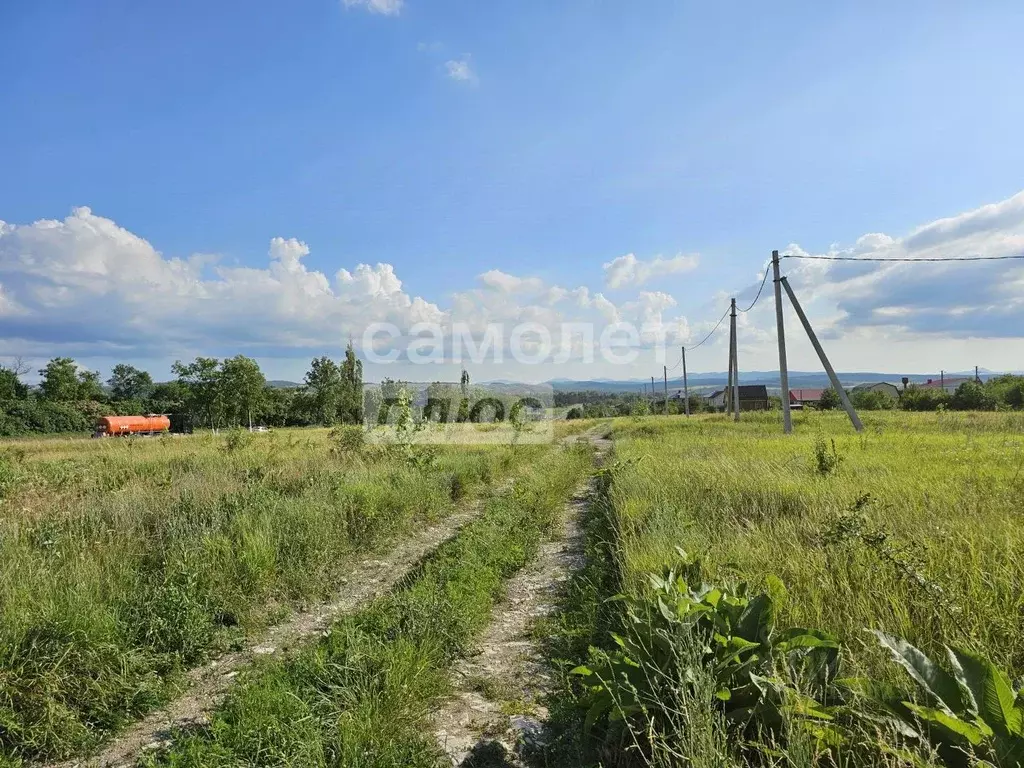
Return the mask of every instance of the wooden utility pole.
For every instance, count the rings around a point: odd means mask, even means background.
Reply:
[[[732,413],[733,368],[733,357],[735,340],[730,327],[729,340],[727,385],[723,395],[725,406],[725,412],[727,415]]]
[[[796,297],[786,278],[782,277],[781,282],[820,360],[828,375],[833,388],[837,393],[857,433],[863,431],[863,425],[860,420],[838,378]]]
[[[732,360],[733,376],[732,374],[733,388],[732,396],[733,398],[733,411],[734,421],[739,421],[740,415],[740,405],[738,375],[738,346],[736,322],[736,302],[734,297],[731,301],[731,338]]]
[[[940,389],[944,391],[944,371],[940,369]]]
[[[979,366],[975,366],[975,381],[980,384],[979,367]]]
[[[687,372],[685,354],[685,347],[681,347],[682,357],[683,386],[684,396],[684,412],[688,417],[690,414],[690,407],[688,393]]]
[[[782,290],[780,282],[780,262],[778,250],[772,250],[772,262],[775,302],[779,356],[779,364],[784,434],[792,434],[792,429],[787,360],[782,299]]]
[[[667,366],[663,366],[663,376],[664,398],[664,415],[668,416],[668,400],[667,377]]]

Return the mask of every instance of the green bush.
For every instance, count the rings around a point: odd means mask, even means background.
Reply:
[[[916,385],[908,385],[900,398],[900,406],[903,410],[912,411],[935,411],[947,406],[949,402],[949,395],[940,388],[923,388]]]
[[[882,410],[893,410],[897,408],[899,404],[897,400],[886,392],[878,391],[865,391],[861,392],[856,392],[851,398],[853,406],[860,410],[867,410],[871,411]]]
[[[950,407],[957,410],[994,410],[996,406],[996,400],[982,383],[975,381],[966,381],[959,385],[950,400]]]
[[[842,404],[839,396],[835,389],[830,387],[824,390],[818,403],[817,408],[821,410],[833,410],[839,408]]]

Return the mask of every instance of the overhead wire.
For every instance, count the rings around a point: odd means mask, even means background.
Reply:
[[[794,258],[812,260],[843,261],[878,262],[908,263],[919,262],[962,262],[985,261],[1024,259],[1024,253],[1012,255],[994,256],[939,257],[923,257],[915,258],[891,257],[828,256],[824,255],[782,254],[782,258]]]
[[[763,290],[768,274],[768,268],[766,264],[762,281],[755,297],[749,306],[744,309],[738,310],[742,313],[747,313],[755,306]]]
[[[729,313],[729,308],[727,308],[720,319],[709,333],[697,344],[686,348],[689,351],[695,350],[701,346],[711,338],[721,325],[725,318]]]

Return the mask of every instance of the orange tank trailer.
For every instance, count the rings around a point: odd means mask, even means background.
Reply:
[[[97,423],[96,436],[125,436],[168,432],[170,428],[170,419],[166,416],[158,415],[150,416],[108,416],[100,418]]]

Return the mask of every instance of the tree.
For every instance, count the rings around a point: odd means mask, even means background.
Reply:
[[[470,406],[469,395],[470,377],[467,371],[463,368],[460,379],[460,390],[461,396],[458,411],[456,415],[456,421],[461,424],[470,420]]]
[[[406,382],[385,378],[380,383],[380,403],[378,411],[378,423],[383,424],[398,417],[396,406],[402,403],[411,403],[412,397]]]
[[[830,387],[822,391],[817,407],[822,410],[833,410],[839,408],[842,404],[841,400],[837,392],[834,388]]]
[[[185,387],[187,392],[186,405],[189,411],[214,428],[222,421],[224,414],[224,395],[221,385],[221,374],[218,358],[197,357],[192,363],[184,364],[178,360],[173,364],[172,369],[181,384]]]
[[[326,356],[322,356],[311,361],[311,368],[305,375],[305,386],[312,396],[316,420],[323,425],[329,425],[334,423],[338,413],[341,376],[341,371],[335,362]]]
[[[98,398],[102,393],[99,383],[99,372],[80,370],[73,358],[62,357],[51,359],[39,373],[42,378],[40,388],[43,398],[52,401],[64,401],[85,400]]]
[[[925,388],[914,385],[908,385],[900,397],[900,408],[909,411],[934,411],[945,406],[949,399],[948,395],[942,388]]]
[[[970,380],[964,382],[959,385],[950,400],[950,406],[957,410],[995,410],[995,400],[980,382]]]
[[[996,403],[1015,409],[1024,408],[1024,376],[1005,374],[989,379],[984,385],[986,390],[992,397]]]
[[[225,410],[235,425],[245,420],[251,429],[252,423],[252,416],[262,405],[265,395],[266,380],[257,362],[243,355],[223,360],[220,371],[220,383],[224,398]]]
[[[16,358],[10,365],[0,365],[0,401],[13,400],[25,400],[28,396],[28,386],[21,381],[20,377],[28,372],[29,368],[24,364],[20,358]]]
[[[338,418],[342,423],[351,424],[361,424],[363,420],[363,398],[362,363],[356,356],[351,339],[346,348],[345,358],[340,367],[340,387],[337,414]]]
[[[381,394],[378,388],[366,388],[363,397],[363,403],[364,417],[368,425],[374,425],[378,423],[381,403]]]
[[[188,396],[187,387],[179,380],[154,384],[148,397],[151,410],[156,412],[169,411],[185,407]]]
[[[114,400],[140,400],[148,397],[153,390],[153,381],[150,374],[131,365],[122,363],[114,366],[107,382]]]
[[[435,381],[428,386],[426,392],[426,404],[424,410],[424,419],[443,422],[450,422],[453,416],[452,409],[459,401],[459,391],[453,383]]]

